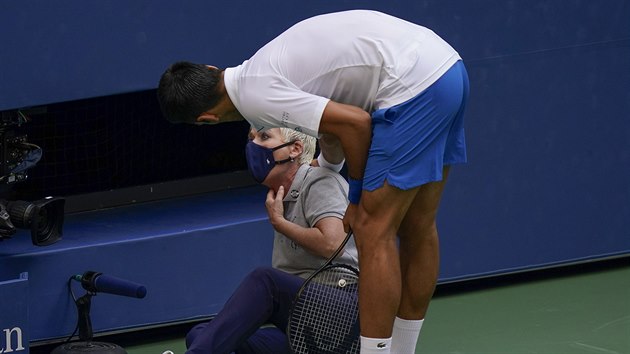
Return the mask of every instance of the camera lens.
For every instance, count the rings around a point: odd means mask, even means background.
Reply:
[[[23,201],[10,201],[7,206],[7,210],[14,225],[19,228],[29,228],[31,221],[31,216],[30,215],[34,209],[35,205],[29,202]]]
[[[31,235],[33,244],[39,246],[49,245],[56,242],[61,239],[62,230],[64,215],[64,208],[65,200],[61,198],[46,198],[35,202],[19,201],[12,201],[7,204],[7,210],[11,219],[16,227],[21,228],[31,229]]]

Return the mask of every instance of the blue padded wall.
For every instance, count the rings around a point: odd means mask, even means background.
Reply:
[[[15,351],[24,354],[29,354],[29,330],[28,313],[29,309],[28,282],[28,273],[23,273],[19,274],[14,274],[14,277],[8,278],[0,277],[0,331],[2,332],[0,336],[0,352],[4,353]]]
[[[443,246],[442,281],[494,274],[627,254],[630,250],[630,104],[630,1],[585,2],[581,1],[556,2],[552,1],[521,2],[489,1],[471,2],[468,16],[456,10],[460,18],[469,18],[451,30],[459,41],[465,39],[463,55],[470,73],[471,97],[467,113],[468,165],[454,168],[442,205],[440,223]],[[475,22],[469,17],[484,14],[482,22]]]
[[[441,282],[630,254],[630,0],[587,0],[479,1],[451,0],[403,1],[302,1],[276,0],[261,2],[237,1],[112,1],[96,3],[70,0],[59,2],[5,0],[0,3],[0,110],[156,88],[160,74],[170,62],[182,59],[210,63],[223,67],[239,64],[264,44],[296,21],[319,13],[354,8],[378,9],[430,27],[457,48],[469,69],[471,95],[466,118],[470,163],[453,168],[438,217],[442,243]],[[127,208],[101,214],[79,214],[68,217],[67,236],[61,244],[36,250],[23,237],[0,244],[0,280],[28,270],[31,299],[31,340],[60,336],[72,331],[74,311],[64,290],[66,277],[89,268],[148,283],[149,296],[143,300],[98,296],[94,303],[95,325],[100,330],[170,321],[216,311],[248,268],[269,262],[270,245],[261,233],[270,233],[259,197],[250,207],[225,210],[218,204],[210,215],[230,218],[228,222],[186,217],[195,207],[175,203],[167,208],[185,221],[166,225],[166,218],[156,218],[152,206],[139,206],[126,218]],[[170,267],[170,252],[197,252],[185,263]],[[200,273],[212,282],[196,284]],[[201,262],[207,248],[212,263]],[[194,294],[182,290],[197,285]],[[207,302],[197,301],[207,292]],[[38,295],[47,301],[36,303]],[[59,327],[47,326],[59,320]],[[202,220],[192,228],[186,225]]]
[[[147,295],[142,300],[99,292],[93,299],[91,315],[94,332],[99,332],[147,326],[191,319],[215,314],[244,276],[257,266],[270,264],[273,233],[267,221],[264,207],[265,189],[257,186],[196,196],[71,215],[66,218],[63,239],[54,245],[38,248],[30,244],[30,234],[22,231],[12,239],[0,244],[0,279],[15,279],[17,269],[29,271],[28,325],[25,329],[32,341],[68,337],[77,323],[77,311],[67,287],[70,276],[90,270],[142,284],[147,287]],[[74,280],[71,286],[77,298],[87,292]],[[10,297],[1,300],[7,305],[19,299]],[[0,282],[0,295],[4,293]]]

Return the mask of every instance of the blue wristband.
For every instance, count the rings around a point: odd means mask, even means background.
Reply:
[[[348,177],[349,189],[348,198],[349,202],[353,204],[357,204],[359,203],[362,191],[363,181],[362,179],[359,180]]]

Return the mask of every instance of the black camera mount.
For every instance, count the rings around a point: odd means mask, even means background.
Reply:
[[[45,246],[56,242],[61,238],[64,213],[65,199],[49,197],[33,202],[4,200],[0,195],[0,241],[10,238],[15,234],[17,228],[31,229],[32,244],[39,246]],[[38,162],[42,155],[42,149],[38,146],[27,141],[27,136],[18,134],[16,129],[25,123],[29,122],[30,118],[20,110],[0,111],[0,185],[8,185],[25,181],[28,177],[27,171]]]

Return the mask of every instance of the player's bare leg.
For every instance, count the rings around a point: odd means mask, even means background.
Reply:
[[[420,187],[399,228],[401,277],[402,285],[401,300],[398,313],[394,322],[391,347],[391,353],[404,354],[411,354],[415,352],[426,313],[436,285],[439,269],[439,242],[435,219],[448,172],[448,168],[444,168],[443,181],[429,183]]]
[[[416,196],[401,224],[399,231],[400,243],[400,257],[402,284],[401,302],[398,313],[399,317],[405,319],[423,319],[426,313],[435,288],[439,271],[439,248],[438,233],[436,225],[436,217],[449,168],[445,166],[442,181],[428,183],[420,187]]]
[[[402,221],[406,211],[414,199],[417,189],[404,191],[391,186],[386,181],[384,186],[372,192],[363,191],[355,220],[352,226],[359,253],[360,277],[359,300],[361,335],[365,337],[376,338],[390,338],[394,319],[399,308],[401,292],[401,282],[398,249],[396,241],[398,227]]]

